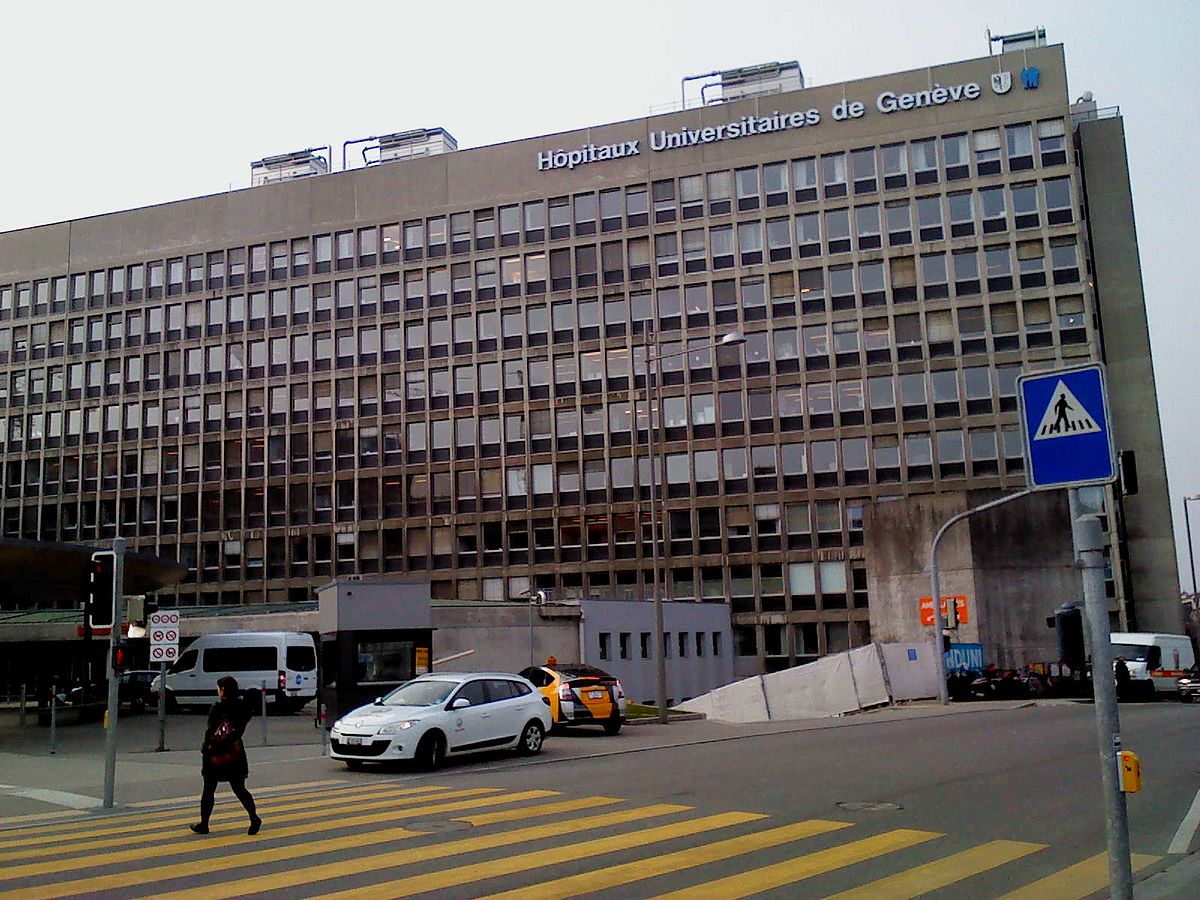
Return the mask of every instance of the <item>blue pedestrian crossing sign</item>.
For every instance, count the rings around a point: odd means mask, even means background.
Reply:
[[[1033,490],[1106,484],[1115,481],[1118,473],[1107,397],[1104,366],[1099,363],[1084,366],[1021,375],[1017,383],[1025,450],[1027,484]]]

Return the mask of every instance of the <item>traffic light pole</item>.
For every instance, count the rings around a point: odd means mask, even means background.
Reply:
[[[119,696],[119,675],[114,666],[115,651],[121,640],[121,628],[124,618],[123,585],[123,567],[125,551],[125,540],[120,536],[113,538],[112,549],[114,555],[112,597],[113,605],[112,626],[110,630],[109,651],[106,666],[108,681],[106,744],[103,808],[110,809],[114,807],[115,774],[116,766]]]

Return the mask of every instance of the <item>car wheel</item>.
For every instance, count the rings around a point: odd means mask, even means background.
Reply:
[[[347,770],[354,771],[358,771],[362,769],[363,763],[359,760],[343,760],[344,764]]]
[[[536,755],[541,751],[544,740],[544,727],[536,720],[532,720],[527,723],[522,732],[518,744],[518,750],[523,755]]]
[[[425,735],[419,743],[415,753],[415,759],[419,768],[428,771],[432,771],[440,767],[445,760],[446,752],[445,738],[438,732],[430,732]]]
[[[621,730],[623,723],[620,718],[613,718],[606,721],[603,726],[604,733],[607,735],[617,735]]]
[[[561,735],[565,733],[566,727],[565,723],[559,722],[553,722],[549,729],[549,733],[553,735]]]

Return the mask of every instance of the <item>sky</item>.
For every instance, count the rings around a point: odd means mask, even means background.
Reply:
[[[1120,105],[1125,122],[1148,315],[1183,588],[1192,589],[1182,511],[1184,495],[1200,495],[1200,395],[1192,369],[1200,334],[1189,273],[1200,200],[1200,142],[1193,112],[1200,75],[1200,3],[1167,0],[1152,2],[897,2],[804,0],[537,2],[307,2],[103,3],[64,1],[7,6],[0,71],[0,231],[246,187],[250,162],[273,154],[420,127],[445,126],[465,148],[643,116],[678,100],[681,76],[770,61],[798,59],[811,86],[987,55],[986,28],[1002,34],[1044,26],[1050,42],[1065,44],[1072,96],[1091,90],[1100,106]],[[1200,541],[1199,503],[1192,505]]]

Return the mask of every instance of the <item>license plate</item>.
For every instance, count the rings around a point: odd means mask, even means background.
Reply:
[[[590,699],[597,700],[603,699],[606,695],[604,691],[589,691],[588,695]]]
[[[343,739],[345,744],[355,746],[363,744],[363,738],[355,736],[347,736]]]

